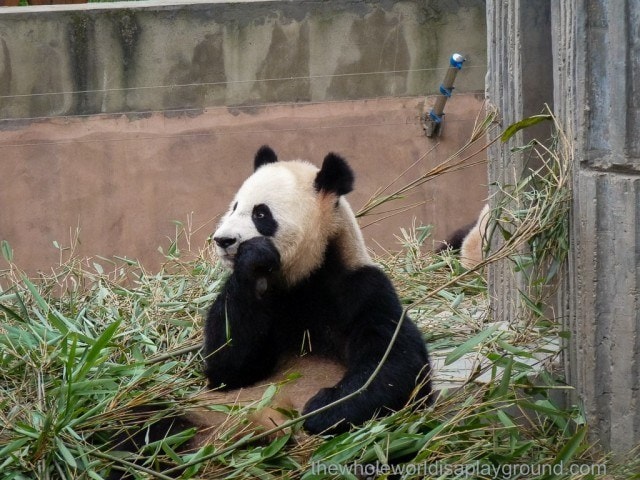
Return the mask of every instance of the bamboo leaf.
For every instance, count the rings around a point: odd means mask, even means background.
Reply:
[[[104,348],[112,338],[120,324],[121,320],[117,320],[109,325],[95,342],[83,358],[80,363],[81,366],[73,376],[74,381],[82,380],[89,370],[94,367],[97,359]]]
[[[563,447],[558,454],[554,462],[554,464],[562,463],[567,464],[572,460],[576,453],[580,448],[586,436],[587,432],[587,426],[583,426],[577,430],[577,431],[568,441]]]
[[[261,456],[263,460],[270,458],[274,456],[281,451],[288,441],[290,437],[290,433],[277,438],[277,439],[272,442],[261,451]]]
[[[13,260],[13,251],[10,245],[6,240],[2,240],[2,242],[0,242],[0,249],[2,252],[3,257],[4,257],[7,262],[12,262]]]
[[[495,390],[492,396],[495,398],[501,398],[507,395],[511,381],[512,370],[514,361],[513,362],[513,357],[508,357],[507,362],[504,368],[500,382],[499,386]]]
[[[451,309],[455,309],[459,307],[459,306],[462,302],[464,300],[465,296],[464,292],[459,293],[454,300],[451,305]]]
[[[62,440],[58,436],[55,439],[57,450],[60,454],[66,463],[73,468],[75,469],[79,468],[73,455],[66,446]]]
[[[29,437],[22,437],[10,442],[1,449],[0,450],[0,459],[8,456],[14,452],[20,449],[31,441]]]
[[[445,365],[449,365],[472,351],[475,347],[493,334],[498,329],[499,325],[495,324],[466,341],[451,352],[447,356],[445,359]]]
[[[528,117],[513,124],[506,128],[501,137],[501,141],[504,143],[510,139],[519,131],[525,128],[528,128],[544,121],[548,121],[552,120],[552,116],[548,114],[541,114]]]
[[[210,454],[214,451],[213,445],[206,445],[199,450],[194,455],[188,455],[184,458],[185,462],[195,461]],[[202,466],[202,463],[196,463],[186,469],[181,478],[190,478],[194,476],[199,470]]]
[[[506,428],[511,429],[518,428],[515,424],[507,414],[502,410],[499,410],[495,413],[497,413],[498,418],[500,421]]]
[[[8,316],[12,318],[21,322],[25,322],[24,321],[18,314],[8,307],[0,303],[0,310],[4,311]]]
[[[279,388],[274,384],[270,384],[267,388],[263,394],[259,402],[257,403],[256,408],[259,409],[266,407],[271,404],[273,398],[277,392]]]
[[[49,310],[49,305],[40,294],[34,284],[25,276],[22,276],[23,281],[29,290],[35,301],[42,313],[46,315]]]

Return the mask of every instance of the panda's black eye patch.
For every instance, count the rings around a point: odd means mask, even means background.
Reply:
[[[252,211],[252,220],[256,228],[261,235],[268,236],[272,236],[277,232],[278,224],[273,216],[271,211],[267,205],[263,204],[257,204]]]

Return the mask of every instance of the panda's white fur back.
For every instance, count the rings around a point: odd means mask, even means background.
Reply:
[[[484,249],[487,239],[487,225],[490,218],[490,209],[487,203],[481,211],[475,224],[464,239],[460,248],[460,262],[462,266],[468,269],[474,268],[484,260]]]

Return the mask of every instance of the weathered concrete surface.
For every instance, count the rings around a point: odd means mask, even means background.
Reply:
[[[573,401],[583,404],[593,441],[619,455],[626,454],[640,443],[640,142],[640,4],[635,0],[610,0],[522,1],[507,2],[491,0],[487,2],[489,50],[488,97],[501,114],[504,126],[527,115],[526,106],[542,106],[550,92],[529,89],[524,67],[536,78],[553,76],[554,111],[573,144],[573,201],[571,247],[567,276],[559,295],[558,318],[564,320],[571,334],[565,359],[568,380],[576,389]],[[496,267],[489,272],[496,320],[509,320],[517,314],[516,298],[519,279]],[[527,46],[527,38],[538,26],[536,16],[522,14],[535,5],[550,12],[552,29],[547,31],[552,40],[552,61],[525,67],[527,54],[535,49]],[[494,148],[489,153],[489,181],[496,180],[515,163],[517,172],[523,167],[522,160],[509,154],[505,148]],[[515,137],[514,144],[519,144],[526,139]]]
[[[301,1],[167,2],[142,2],[0,9],[0,119],[115,112],[138,112],[280,102],[319,101],[436,93],[450,54],[461,50],[471,61],[469,71],[456,82],[457,91],[482,90],[486,62],[484,10],[483,0],[381,1],[345,0]]]
[[[584,407],[593,437],[604,447],[622,456],[640,443],[640,136],[640,4],[633,0],[610,2],[604,0],[572,1],[553,4],[553,36],[556,54],[554,73],[559,117],[570,134],[574,144],[574,208],[572,220],[572,248],[569,266],[569,282],[565,285],[562,311],[572,335],[567,360],[567,375]]]
[[[488,50],[487,99],[490,108],[497,110],[502,129],[530,115],[541,113],[545,104],[553,105],[553,92],[550,4],[548,0],[516,0],[507,2],[490,0],[487,2]],[[511,153],[513,148],[526,144],[532,137],[544,140],[549,134],[539,129],[527,129],[516,133],[508,143],[496,142],[490,147],[488,153],[488,173],[490,194],[495,201],[499,193],[495,184],[508,185],[516,184],[525,168],[532,167],[524,156]],[[522,301],[518,291],[526,291],[524,275],[514,273],[510,261],[493,263],[488,268],[488,282],[493,309],[497,319],[514,322],[521,317]],[[500,235],[493,235],[494,249],[502,240]],[[494,137],[501,134],[501,128],[490,133]]]
[[[17,264],[31,273],[51,267],[58,262],[59,254],[51,242],[69,246],[70,231],[79,226],[81,243],[77,246],[77,255],[125,256],[139,259],[152,270],[164,259],[156,250],[159,245],[166,247],[175,234],[174,219],[186,223],[189,215],[194,229],[192,248],[201,247],[243,180],[251,173],[253,154],[263,144],[270,144],[282,159],[304,158],[318,164],[330,150],[344,155],[356,171],[356,190],[348,197],[356,211],[369,197],[403,173],[424,154],[428,155],[394,184],[400,186],[443,161],[463,146],[483,105],[482,95],[456,95],[448,102],[444,135],[433,140],[424,136],[418,117],[427,107],[421,97],[244,108],[211,108],[194,117],[154,114],[146,118],[105,115],[47,120],[0,132],[0,157],[3,163],[0,178],[0,237],[11,243]],[[368,225],[381,217],[364,217],[361,222],[368,244],[396,248],[400,227],[410,228],[412,220],[438,225],[434,237],[440,239],[478,214],[486,197],[486,165],[479,165],[437,178],[395,206],[422,204],[406,213],[388,218],[379,224]]]

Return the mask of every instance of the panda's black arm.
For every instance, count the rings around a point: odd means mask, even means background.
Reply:
[[[342,380],[333,387],[320,390],[306,405],[304,411],[306,413],[328,404],[361,388],[378,366],[394,334],[398,321],[402,315],[402,308],[391,283],[381,271],[373,267],[364,267],[351,275],[343,291],[346,302],[340,303],[348,321],[346,331],[350,332],[347,338],[346,355],[347,371]],[[348,429],[351,424],[359,425],[377,414],[401,408],[406,404],[417,385],[422,384],[420,395],[427,396],[431,390],[429,379],[430,369],[426,345],[419,330],[409,318],[405,317],[389,355],[375,378],[364,392],[324,412],[312,417],[305,422],[305,428],[313,433],[324,431],[338,423],[332,430],[336,433]]]
[[[276,360],[275,352],[269,338],[272,323],[267,311],[256,306],[257,301],[247,297],[243,287],[232,275],[210,310],[205,323],[203,355],[205,363],[205,372],[210,388],[235,388],[249,385],[267,376],[274,367]]]
[[[210,310],[205,322],[203,354],[205,362],[205,372],[211,388],[235,388],[249,385],[267,376],[273,369],[277,360],[277,351],[271,338],[273,322],[268,298],[262,298],[263,289],[269,289],[270,272],[278,270],[280,260],[278,252],[270,241],[263,238],[250,240],[241,245],[237,255],[235,268]]]

